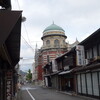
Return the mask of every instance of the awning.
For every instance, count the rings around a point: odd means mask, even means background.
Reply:
[[[93,63],[95,64],[87,65],[88,66],[75,67],[73,70],[73,72],[81,72],[89,70],[98,69],[100,68],[100,63]]]
[[[20,24],[21,18],[20,20],[21,14],[22,11],[14,11],[4,10],[0,10],[0,45],[4,43],[7,39],[8,37],[11,33],[13,30],[13,34],[16,34],[14,33],[19,34],[17,33],[21,30],[19,30],[21,26]],[[15,40],[17,37],[14,37]]]
[[[67,74],[72,72],[72,70],[69,70],[61,72],[60,71],[59,75]]]
[[[42,75],[45,77],[52,76],[49,74],[45,74],[47,75]]]
[[[44,77],[47,76],[49,76],[58,75],[59,71],[56,71],[58,72],[47,74],[45,74]]]
[[[5,54],[0,53],[2,54],[1,56],[7,60],[12,61],[9,63],[13,66],[15,66],[18,62],[20,58],[20,48],[21,32],[21,23],[22,15],[22,11],[14,11],[4,10],[0,10],[0,48],[2,48],[5,53]]]

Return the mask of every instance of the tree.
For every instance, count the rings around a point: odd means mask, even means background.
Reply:
[[[30,69],[29,68],[27,75],[26,76],[26,80],[30,82],[31,82],[32,78],[32,74]]]

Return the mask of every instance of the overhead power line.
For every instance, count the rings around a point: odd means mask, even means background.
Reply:
[[[20,11],[20,7],[19,2],[20,1],[16,0],[18,5],[18,8]]]
[[[28,60],[33,59],[35,58],[24,58],[21,60]]]
[[[25,38],[21,35],[21,36],[24,40],[25,42],[32,50],[34,53],[34,50],[31,45],[27,42]]]
[[[28,31],[27,31],[25,23],[23,23],[25,30],[29,43],[30,43],[29,34],[28,36]]]
[[[26,30],[26,26],[24,22],[25,20],[26,22],[26,18],[25,17],[21,18],[24,19],[23,24],[23,25],[25,29],[26,34],[29,42],[30,44],[30,41],[27,29]],[[19,10],[20,10],[20,5],[18,0],[17,1],[17,2]]]
[[[23,20],[23,25],[28,39],[28,42],[27,41],[21,34],[21,37],[23,38],[26,44],[32,49],[33,52],[34,52],[34,50],[32,47],[29,43],[32,43],[30,42],[29,35],[28,35],[28,32],[26,26]],[[18,8],[20,10],[20,5],[18,0],[16,0],[18,5]],[[24,18],[26,22],[26,18]],[[29,43],[28,43],[29,42]]]

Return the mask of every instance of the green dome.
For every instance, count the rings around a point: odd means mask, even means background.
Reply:
[[[57,30],[65,32],[61,27],[56,25],[54,23],[52,24],[46,28],[43,32],[54,30]]]

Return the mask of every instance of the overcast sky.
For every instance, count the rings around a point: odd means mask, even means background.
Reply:
[[[44,33],[42,33],[45,28],[53,23],[53,20],[55,24],[61,27],[65,30],[65,34],[67,35],[67,42],[71,43],[75,42],[76,38],[81,42],[84,39],[95,31],[99,28],[100,28],[100,0],[12,0],[12,9],[15,10],[23,10],[23,11],[22,15],[26,17],[26,21],[22,24],[22,35],[25,39],[24,41],[22,38],[21,47],[21,57],[26,58],[34,58],[34,49],[37,42],[38,48],[41,47],[42,43],[41,38],[43,34]],[[28,66],[24,64],[26,63],[29,63],[35,60],[33,59],[30,59],[22,61],[24,66]],[[33,49],[30,48],[25,41],[25,40],[30,44]],[[21,68],[24,70],[26,70],[26,67]]]

